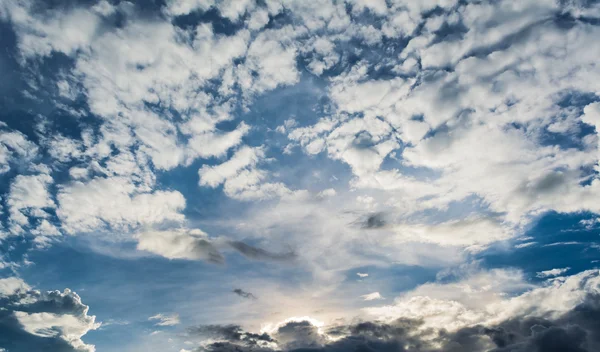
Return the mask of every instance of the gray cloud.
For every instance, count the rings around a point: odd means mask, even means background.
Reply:
[[[252,246],[240,241],[230,241],[229,245],[245,257],[249,259],[256,260],[284,261],[290,261],[294,260],[297,256],[294,252],[276,253],[271,252],[264,249]]]
[[[229,324],[231,325],[205,325],[188,328],[186,333],[190,336],[197,336],[223,340],[231,342],[242,342],[248,345],[256,345],[260,342],[273,342],[274,340],[267,333],[257,334],[246,332],[238,325]]]
[[[368,322],[332,327],[324,331],[330,336],[337,338],[335,342],[330,342],[319,333],[317,328],[307,321],[290,322],[280,327],[270,336],[264,334],[258,335],[245,332],[237,325],[221,326],[215,325],[195,330],[197,334],[209,332],[212,338],[218,338],[222,340],[199,348],[200,352],[223,352],[228,351],[249,352],[253,351],[322,352],[368,351],[373,352],[508,352],[591,352],[600,350],[600,295],[589,295],[583,303],[556,319],[540,317],[516,317],[492,326],[478,325],[461,329],[455,332],[423,330],[420,320],[399,319],[390,323]],[[275,342],[280,349],[275,348],[265,342]],[[428,338],[432,333],[436,333],[434,339]]]
[[[232,292],[241,297],[249,299],[257,299],[257,297],[251,293],[249,292],[247,292],[239,288],[237,288],[232,291]]]
[[[368,216],[364,222],[362,226],[363,228],[370,229],[382,228],[383,227],[387,224],[383,213],[373,213]]]

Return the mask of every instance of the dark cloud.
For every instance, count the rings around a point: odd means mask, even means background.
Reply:
[[[364,229],[377,229],[384,228],[387,224],[384,212],[374,212],[376,213],[371,213],[367,215],[360,218],[353,223],[354,225]]]
[[[241,297],[249,299],[257,299],[257,297],[251,293],[249,292],[247,292],[239,288],[237,288],[231,291]]]
[[[257,260],[284,261],[290,261],[296,259],[296,254],[293,252],[279,253],[275,253],[256,247],[252,246],[240,241],[230,241],[229,244],[230,246],[248,259]]]
[[[93,351],[92,346],[86,345],[80,340],[67,337],[59,323],[61,319],[70,316],[77,318],[78,323],[83,332],[94,328],[94,317],[87,315],[88,307],[82,303],[80,297],[75,293],[68,290],[62,292],[58,291],[40,292],[23,286],[21,289],[10,292],[0,293],[0,349],[12,352],[29,352],[33,351],[56,352],[74,352]],[[30,330],[19,318],[26,317],[33,313],[36,326],[34,331]],[[46,318],[51,319],[53,325],[45,327],[43,323]]]
[[[290,322],[280,327],[274,335],[274,337],[280,347],[286,350],[291,350],[303,348],[319,348],[327,342],[319,332],[317,327],[307,321],[301,321],[299,322]]]
[[[256,345],[260,342],[271,342],[275,341],[266,333],[260,334],[251,333],[243,331],[239,325],[229,324],[231,325],[204,325],[196,327],[188,328],[188,335],[192,336],[209,337],[214,339],[218,339],[231,342],[243,342],[250,345]]]
[[[266,334],[258,335],[245,332],[237,325],[203,327],[204,331],[217,331],[209,336],[223,340],[200,348],[196,351],[223,352],[227,351],[248,352],[258,351],[271,352],[279,351],[290,352],[454,352],[595,352],[600,351],[600,295],[589,295],[584,302],[557,319],[552,319],[541,317],[516,317],[493,326],[472,326],[452,332],[423,329],[421,320],[400,319],[390,323],[368,322],[331,327],[324,332],[337,339],[333,342],[324,338],[316,326],[307,321],[290,322],[282,326],[269,336]],[[279,349],[274,349],[274,341]]]

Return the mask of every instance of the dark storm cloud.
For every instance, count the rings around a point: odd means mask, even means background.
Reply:
[[[257,299],[257,297],[251,293],[249,292],[247,292],[239,288],[237,288],[232,291],[232,292],[241,297],[248,299]]]
[[[368,322],[332,327],[325,331],[329,336],[340,338],[333,342],[324,338],[309,321],[290,322],[282,326],[270,335],[264,334],[260,335],[244,332],[238,325],[202,327],[195,334],[210,331],[211,337],[223,340],[201,347],[197,351],[223,352],[227,351],[248,352],[273,352],[277,351],[290,352],[347,352],[351,351],[392,352],[593,352],[600,351],[600,295],[589,295],[585,301],[557,319],[552,319],[541,317],[516,317],[492,326],[479,325],[465,328],[452,332],[422,329],[422,321],[406,319],[400,319],[390,323]],[[280,349],[273,349],[271,342],[275,342]],[[435,339],[429,338],[433,332]]]
[[[258,334],[246,332],[238,325],[229,324],[231,325],[205,325],[188,328],[187,334],[191,336],[209,337],[214,339],[218,339],[231,342],[243,342],[247,344],[255,345],[260,341],[267,342],[271,342],[275,341],[266,333]]]
[[[252,246],[240,241],[230,241],[229,245],[245,257],[249,259],[256,260],[284,261],[291,261],[295,259],[297,255],[293,252],[279,253],[274,253],[261,248],[256,247]]]

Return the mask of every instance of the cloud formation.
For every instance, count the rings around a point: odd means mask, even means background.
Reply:
[[[0,87],[0,278],[2,348],[12,350],[94,350],[81,337],[98,325],[73,291],[41,293],[12,276],[18,272],[38,274],[29,258],[44,259],[68,248],[87,255],[88,243],[103,243],[109,250],[84,257],[87,262],[106,260],[103,254],[127,251],[133,268],[146,259],[165,277],[180,278],[168,270],[200,271],[202,281],[169,283],[183,292],[202,292],[209,303],[198,320],[208,324],[185,332],[206,339],[193,347],[209,351],[392,351],[591,351],[599,349],[595,322],[598,290],[596,240],[586,241],[600,207],[600,118],[599,67],[600,5],[597,1],[507,0],[470,2],[451,0],[414,1],[396,0],[168,0],[155,2],[4,0],[0,5],[0,76],[7,77]],[[582,226],[563,223],[580,236],[519,239],[543,218],[575,215],[585,218]],[[259,334],[245,331],[246,323],[256,327],[271,318],[327,306],[326,323],[292,317]],[[195,313],[193,299],[172,293],[152,300],[169,302],[185,321]],[[568,246],[588,263],[572,263],[558,255],[526,263],[521,258],[537,250],[567,251]],[[176,326],[180,316],[145,311],[131,321]],[[250,306],[234,325],[217,325],[240,310],[240,305]],[[103,288],[80,280],[96,300]],[[123,275],[132,287],[148,278]],[[507,263],[497,258],[510,253],[516,261]],[[61,272],[60,279],[79,280]]]
[[[253,294],[249,292],[247,292],[239,288],[237,288],[232,291],[232,292],[239,296],[243,298],[250,299],[257,299],[257,297]]]
[[[249,259],[256,260],[262,260],[279,261],[283,262],[290,261],[294,260],[297,256],[294,252],[280,253],[276,253],[270,252],[264,249],[252,246],[240,241],[230,241],[229,245],[237,251],[244,256]]]
[[[540,316],[519,316],[491,325],[478,324],[451,331],[442,328],[434,330],[430,329],[422,330],[422,321],[402,318],[385,323],[366,321],[348,325],[337,325],[325,329],[319,328],[308,321],[288,322],[269,334],[258,335],[244,332],[237,326],[235,335],[227,334],[212,335],[220,341],[206,343],[196,351],[350,351],[366,349],[370,351],[413,351],[417,352],[494,351],[595,351],[600,343],[598,324],[598,296],[591,295],[585,297],[582,302],[556,318],[547,318]],[[211,326],[210,330],[202,327],[194,332],[206,330],[219,331],[228,328]]]
[[[160,313],[155,315],[148,318],[149,321],[156,321],[155,325],[158,326],[172,326],[177,325],[180,323],[178,314],[167,315]]]
[[[88,331],[98,329],[100,324],[95,322],[95,316],[88,315],[89,307],[83,304],[79,296],[70,290],[41,292],[33,289],[19,278],[9,277],[0,280],[0,304],[1,308],[0,339],[0,346],[8,351],[23,352],[27,351],[40,350],[52,352],[64,351],[91,352],[95,351],[95,346],[84,343],[81,339]]]

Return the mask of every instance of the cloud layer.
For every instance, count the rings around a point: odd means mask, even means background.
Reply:
[[[71,287],[74,281],[106,312],[132,324],[132,350],[267,351],[593,351],[600,348],[596,318],[598,307],[598,222],[600,187],[600,65],[600,5],[599,1],[515,0],[482,1],[432,0],[165,0],[148,2],[4,0],[0,5],[0,94],[0,313],[0,350],[93,351],[95,347],[81,339],[93,329],[99,345],[125,338],[101,329],[74,291],[36,291],[18,277],[39,287]],[[110,295],[132,299],[125,309],[116,309]],[[543,247],[550,257],[523,258]]]

